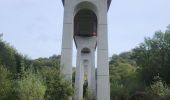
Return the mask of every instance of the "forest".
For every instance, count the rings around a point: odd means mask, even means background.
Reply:
[[[119,54],[114,54],[110,57],[109,61],[110,77],[110,95],[111,100],[170,100],[170,24],[164,32],[160,31],[156,31],[152,37],[145,37],[144,41],[130,51],[123,52]],[[12,46],[1,38],[4,36],[0,35],[0,100],[68,100],[68,97],[72,96],[74,99],[74,88],[73,90],[74,85],[69,81],[64,80],[62,73],[60,71],[60,55],[53,55],[47,58],[30,59],[30,58],[20,53]],[[88,100],[88,96],[85,90],[84,93],[84,100]],[[73,72],[73,84],[74,82],[75,72]]]

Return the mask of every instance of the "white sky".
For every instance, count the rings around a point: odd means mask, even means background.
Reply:
[[[62,27],[63,17],[63,8],[61,0],[0,0],[0,33],[4,33],[3,39],[8,42],[16,48],[20,53],[25,54],[34,59],[40,57],[46,57],[50,56],[54,54],[60,54],[61,50]],[[170,23],[170,0],[112,0],[109,12],[108,11],[108,16],[109,52],[109,56],[115,53],[118,54],[122,52],[130,50],[135,47],[144,40],[144,37],[152,36],[156,30],[165,30]],[[76,53],[74,49],[74,58]]]

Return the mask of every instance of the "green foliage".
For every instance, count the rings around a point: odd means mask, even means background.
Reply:
[[[130,57],[131,57],[131,53],[129,52],[127,53],[123,53],[119,55],[116,55],[112,56],[112,58],[110,62],[110,76],[111,92],[111,100],[125,100],[130,96],[137,91],[145,91],[143,84],[140,83],[140,78],[138,72],[138,68],[135,63]]]
[[[0,100],[7,100],[9,98],[11,91],[12,87],[12,83],[10,82],[12,82],[10,76],[10,72],[5,68],[1,65],[0,66]]]
[[[153,99],[153,97],[149,94],[145,92],[137,92],[135,93],[127,99],[130,100],[155,100],[157,99]]]
[[[169,84],[170,84],[170,78],[169,80],[170,74],[169,75],[170,69],[170,62],[169,64],[170,58],[170,32],[168,28],[165,33],[161,32],[162,31],[155,32],[153,38],[145,38],[145,39],[144,43],[141,43],[140,46],[133,49],[133,53],[132,57],[136,62],[139,67],[140,67],[140,73],[142,77],[142,80],[148,84],[152,83],[154,76],[160,75],[160,77]]]
[[[41,70],[41,73],[43,77],[46,84],[47,89],[46,92],[45,96],[46,100],[68,100],[68,97],[71,96],[72,96],[73,92],[71,83],[68,81],[64,80],[64,79],[61,74],[59,70],[57,68],[53,68],[45,67]]]
[[[7,43],[1,39],[0,40],[0,64],[4,65],[8,70],[14,74],[15,77],[17,74],[21,74],[22,73],[21,71],[26,68],[29,69],[28,68],[31,64],[30,60],[17,52],[15,48],[11,46]],[[24,66],[25,68],[23,68]]]
[[[12,72],[16,72],[16,61],[15,60],[16,50],[8,44],[1,40],[0,41],[0,64],[1,64],[7,67],[9,71],[10,70]]]
[[[111,94],[110,92],[111,96],[111,100],[126,100],[126,99],[129,95],[128,90],[124,85],[119,83],[115,81],[116,82],[111,82]]]
[[[5,67],[0,66],[0,100],[45,100],[43,99],[50,100],[67,100],[69,96],[72,96],[73,92],[71,82],[65,81],[63,77],[60,72],[60,55],[58,56],[54,55],[48,58],[40,58],[35,60],[31,60],[24,56],[18,53],[14,48],[0,38],[0,64],[4,65]],[[11,77],[9,77],[10,73],[11,71]]]
[[[59,71],[60,66],[59,68],[60,64],[60,55],[56,56],[58,55],[54,55],[48,58],[39,58],[32,61],[33,62],[33,66],[35,66],[35,70],[38,70],[43,68],[44,67],[54,67],[58,69]]]
[[[110,65],[117,65],[120,61],[122,63],[126,63],[130,64],[134,66],[136,66],[136,62],[132,59],[131,58],[132,52],[124,52],[118,55],[114,54],[111,58],[109,62]]]
[[[163,82],[162,81],[159,77],[160,76],[154,78],[158,79],[154,82],[153,83],[152,85],[151,83],[150,89],[152,94],[154,95],[155,99],[158,98],[156,99],[163,100],[169,100],[170,98],[170,88]]]
[[[15,87],[13,89],[14,94],[13,97],[18,99],[21,100],[44,100],[44,96],[45,94],[46,88],[40,76],[39,76],[35,74],[30,71],[26,72],[28,73],[24,73],[26,74],[25,77],[20,80],[16,80],[14,81],[15,85],[14,83]]]
[[[170,62],[169,64],[170,58],[170,28],[169,26],[165,33],[164,33],[160,31],[156,32],[152,38],[145,38],[145,39],[144,43],[142,43],[137,47],[130,52],[121,53],[120,55],[113,55],[109,63],[110,65],[110,73],[111,93],[111,99],[114,100],[127,100],[127,98],[130,98],[130,100],[134,100],[135,97],[136,99],[135,100],[139,100],[139,98],[143,99],[150,100],[152,99],[151,94],[155,94],[152,96],[155,96],[154,100],[158,99],[159,100],[170,100],[169,95],[170,95],[169,88],[165,83],[170,85],[170,78],[169,80],[170,74],[169,75],[170,69]],[[157,81],[153,83],[155,75],[156,76],[158,75],[166,82],[164,83],[161,81]],[[147,91],[153,91],[149,93]],[[152,84],[151,86],[149,85]]]
[[[159,81],[154,82],[151,86],[152,93],[156,95],[161,97],[166,95],[165,94],[166,89],[162,81],[161,80],[157,80]]]

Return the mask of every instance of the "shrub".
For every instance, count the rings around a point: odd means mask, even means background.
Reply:
[[[72,96],[73,92],[71,82],[64,80],[64,79],[61,75],[59,70],[55,68],[53,68],[45,67],[45,68],[41,70],[41,73],[43,77],[46,84],[47,89],[45,95],[45,99],[48,100],[68,100],[69,96]]]
[[[122,84],[120,84],[116,82],[112,83],[111,84],[111,99],[114,100],[126,100],[127,99],[129,94],[128,95],[128,91],[126,87]]]
[[[154,78],[158,80],[154,82],[153,83],[150,87],[151,91],[151,93],[157,98],[159,98],[159,100],[170,100],[170,89],[159,77],[160,76],[158,76]]]
[[[44,100],[44,97],[46,89],[45,84],[44,86],[43,82],[39,76],[30,72],[29,72],[20,80],[16,80],[12,83],[14,83],[13,94],[14,92],[13,97],[14,98],[17,100],[19,99],[20,100]]]
[[[144,92],[138,92],[134,94],[127,100],[153,100],[151,96],[148,94]]]
[[[4,100],[8,99],[8,98],[10,95],[12,84],[11,83],[10,76],[10,72],[5,68],[1,65],[0,66],[0,100]]]

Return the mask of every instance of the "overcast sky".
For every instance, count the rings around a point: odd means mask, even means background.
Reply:
[[[20,53],[28,55],[30,58],[34,59],[40,57],[46,57],[50,56],[54,54],[60,54],[61,50],[62,29],[63,15],[63,6],[60,0],[0,0],[0,33],[4,33],[3,39],[15,47]],[[152,36],[156,30],[160,30],[164,31],[170,23],[170,0],[112,0],[112,2],[108,13],[108,17],[109,51],[109,57],[113,54],[118,54],[122,52],[130,50],[135,47],[144,40],[144,37]],[[74,51],[74,57],[76,54],[74,49]]]

